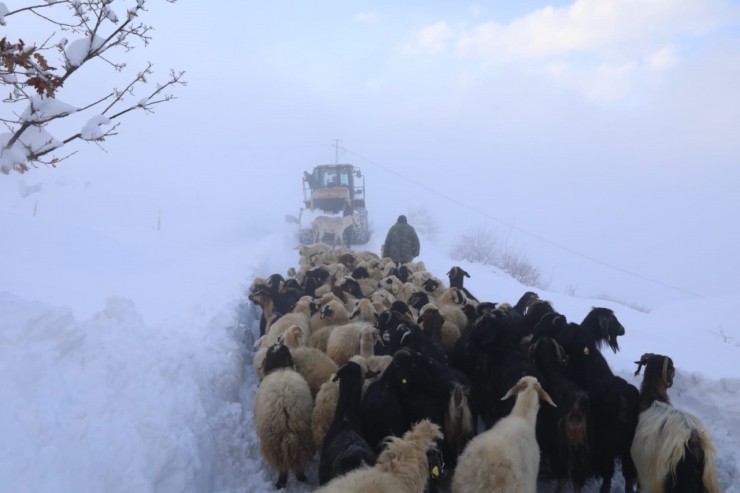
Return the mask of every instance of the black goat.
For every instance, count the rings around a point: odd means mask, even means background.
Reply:
[[[442,427],[444,437],[441,449],[446,462],[454,468],[458,457],[475,433],[475,426],[467,399],[470,389],[470,383],[465,376],[431,358],[411,349],[403,348],[394,354],[394,364],[404,369],[404,377],[399,396],[409,429],[419,420],[428,419]]]
[[[601,493],[609,493],[615,468],[615,460],[621,460],[623,475],[625,479],[625,491],[632,492],[636,479],[635,466],[630,454],[630,449],[638,421],[639,405],[639,394],[638,389],[620,377],[614,375],[605,359],[598,348],[606,340],[601,331],[595,331],[593,327],[586,327],[570,323],[557,339],[567,352],[576,383],[589,393],[592,405],[594,438],[593,465],[595,474],[602,479]]]
[[[534,363],[542,376],[541,385],[554,401],[557,407],[543,406],[538,413],[536,426],[537,438],[545,463],[549,464],[551,474],[558,483],[557,492],[564,492],[567,480],[572,480],[575,493],[580,493],[587,479],[591,475],[589,455],[593,442],[591,407],[589,395],[566,375],[567,361],[565,351],[557,342],[547,337],[542,337],[529,349],[529,357]]]
[[[361,368],[357,363],[350,361],[338,369],[333,381],[339,380],[339,396],[333,421],[324,439],[319,461],[319,484],[323,485],[335,478],[365,465],[374,466],[376,459],[375,454],[363,437],[360,415],[360,409],[362,398],[363,377]]]

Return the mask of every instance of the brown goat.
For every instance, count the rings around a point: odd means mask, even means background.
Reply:
[[[675,408],[671,404],[666,390],[672,386],[675,375],[675,368],[670,357],[647,352],[638,362],[637,376],[644,365],[645,371],[640,391],[640,416],[631,449],[631,455],[636,467],[641,491],[645,493],[662,493],[680,488],[684,491],[702,491],[708,493],[719,493],[719,487],[715,462],[715,449],[708,432],[699,419],[689,413]]]

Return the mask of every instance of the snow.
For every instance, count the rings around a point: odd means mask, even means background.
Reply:
[[[262,462],[251,416],[256,380],[251,368],[252,344],[258,331],[258,310],[245,300],[245,292],[254,276],[265,276],[297,265],[295,226],[260,218],[242,203],[231,209],[214,197],[188,199],[163,208],[161,230],[157,230],[157,209],[152,213],[149,200],[121,177],[99,178],[89,185],[36,169],[21,185],[8,177],[0,181],[0,230],[4,231],[0,259],[0,373],[11,378],[0,379],[1,490],[59,492],[270,492],[277,475]],[[659,306],[646,314],[615,303],[535,290],[571,320],[578,321],[595,305],[613,308],[626,329],[619,354],[604,353],[614,370],[629,381],[639,385],[634,362],[646,351],[671,355],[678,371],[670,393],[675,405],[699,416],[709,428],[716,446],[723,492],[740,493],[740,364],[740,330],[733,312],[740,303],[739,295]],[[440,278],[456,263],[471,273],[465,285],[482,300],[515,301],[527,289],[494,267],[451,261],[444,247],[423,241],[421,259]],[[288,483],[287,492],[311,492],[317,488],[316,459],[308,469],[308,484]],[[389,223],[381,223],[379,211],[373,239],[361,248],[377,252]],[[554,491],[554,485],[542,485],[538,491]],[[22,197],[28,189],[36,190],[31,198]],[[44,176],[55,177],[40,187]]]
[[[55,98],[44,97],[37,95],[32,95],[29,100],[29,103],[21,115],[19,120],[25,122],[44,122],[56,117],[62,117],[77,112],[77,108]]]
[[[90,53],[102,47],[105,40],[101,37],[97,35],[87,37],[70,42],[66,50],[66,56],[71,67],[78,67],[83,64],[83,63]]]
[[[106,16],[110,21],[114,23],[118,23],[118,18],[114,11],[107,4],[104,8],[104,9]]]
[[[82,128],[80,133],[83,140],[95,140],[100,138],[104,135],[104,131],[99,127],[102,125],[109,125],[111,122],[107,116],[103,115],[96,115],[89,119],[87,123]]]
[[[49,149],[55,149],[61,146],[62,142],[56,139],[43,128],[35,126],[32,126],[27,128],[17,141],[13,145],[9,150],[5,147],[14,134],[8,133],[0,134],[0,170],[11,170],[18,166],[26,164],[27,158],[30,154],[29,149],[36,153]]]
[[[4,2],[0,2],[0,25],[6,25],[5,16],[10,12]]]

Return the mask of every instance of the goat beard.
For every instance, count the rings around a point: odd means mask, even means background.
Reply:
[[[587,443],[587,436],[586,419],[582,414],[569,413],[564,420],[564,428],[567,441],[571,446],[576,447],[585,446]]]

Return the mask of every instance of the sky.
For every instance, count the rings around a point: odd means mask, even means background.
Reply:
[[[99,146],[79,142],[69,149],[81,151],[54,169],[38,168],[24,175],[0,176],[0,193],[13,195],[11,214],[28,215],[38,199],[41,211],[72,227],[88,227],[124,238],[131,228],[152,227],[160,215],[168,227],[201,229],[201,236],[218,235],[220,226],[249,229],[257,235],[282,224],[284,214],[297,214],[301,198],[301,172],[334,161],[333,139],[341,139],[340,161],[360,165],[366,178],[369,216],[380,235],[408,208],[424,205],[439,219],[440,242],[452,245],[464,233],[484,227],[529,256],[559,293],[576,286],[580,295],[609,295],[652,307],[668,301],[737,294],[740,275],[738,220],[740,173],[740,2],[720,0],[607,0],[487,2],[221,2],[206,6],[202,2],[150,0],[141,19],[155,27],[150,45],[114,55],[128,64],[121,75],[104,64],[84,68],[66,83],[58,98],[80,107],[153,61],[155,71],[148,86],[165,79],[168,68],[186,71],[187,87],[175,89],[178,99],[159,106],[154,115],[133,114],[123,120],[118,134]],[[47,32],[37,20],[8,17],[6,33],[40,41]],[[92,114],[60,123],[50,131],[61,136],[80,127]],[[43,183],[43,192],[23,198],[17,190]],[[54,191],[53,211],[44,208],[44,198]],[[117,0],[112,5],[121,14],[128,4]]]

